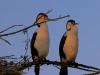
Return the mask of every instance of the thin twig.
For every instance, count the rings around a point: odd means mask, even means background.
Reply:
[[[37,24],[35,21],[34,24],[27,27],[14,32],[4,34],[0,34],[0,37],[11,35],[21,32],[30,28],[36,25],[37,25]],[[39,24],[46,22],[55,21],[57,21],[64,18],[69,17],[67,14],[66,16],[58,17],[59,18],[50,19],[50,20],[39,23],[38,24]]]
[[[100,70],[99,68],[94,67],[82,64],[78,64],[78,66],[85,67],[89,69],[90,68],[91,69]]]
[[[52,65],[58,69],[59,69],[61,68],[56,65]]]
[[[84,75],[95,75],[100,74],[100,71],[97,71],[97,72],[86,74]]]
[[[62,16],[57,18],[51,19],[48,20],[50,21],[58,21],[60,19],[67,18],[65,17],[70,17],[70,15],[65,15],[67,16]]]
[[[48,11],[44,14],[48,14],[52,12],[54,10],[52,9]]]
[[[97,72],[97,71],[84,68],[83,66],[83,68],[79,67],[76,68],[78,69],[90,72]]]
[[[28,32],[25,34],[27,35],[27,39],[25,40],[26,44],[25,49],[26,50],[24,56],[26,56],[28,49],[29,43],[30,41],[28,37]]]
[[[0,39],[7,43],[7,44],[11,45],[11,43],[7,40],[1,37],[0,38]]]
[[[15,58],[14,55],[10,55],[8,56],[4,56],[0,57],[0,59],[17,59],[19,58]]]
[[[24,26],[22,25],[14,25],[12,26],[7,28],[1,31],[0,32],[1,33],[2,33],[8,30],[17,26]]]

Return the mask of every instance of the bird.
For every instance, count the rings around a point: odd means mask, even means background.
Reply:
[[[36,18],[36,22],[35,23],[37,27],[37,29],[34,33],[32,37],[30,45],[32,58],[33,62],[38,62],[45,61],[49,51],[49,34],[48,27],[46,23],[48,20],[48,16],[44,13],[39,13]],[[40,65],[37,63],[35,66],[34,73],[35,71],[35,75],[39,75],[40,69]]]
[[[67,21],[66,27],[66,31],[63,35],[60,41],[59,48],[60,61],[65,63],[68,64],[75,63],[76,55],[77,57],[78,47],[78,31],[77,22],[76,24],[75,20],[71,19]],[[68,67],[66,66],[61,66],[59,75],[68,75]]]

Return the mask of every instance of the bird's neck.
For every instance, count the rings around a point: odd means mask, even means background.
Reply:
[[[71,29],[69,32],[68,30],[66,34],[74,35],[73,34],[76,36],[78,35],[78,30],[77,26],[75,26],[71,27]]]
[[[42,23],[37,26],[39,27],[47,25],[45,24],[47,23]]]
[[[41,23],[39,28],[38,26],[38,30],[41,32],[42,31],[47,31],[48,33],[48,25],[47,27],[46,23],[42,23],[42,25]]]

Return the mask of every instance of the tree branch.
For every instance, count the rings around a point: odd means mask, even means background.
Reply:
[[[17,26],[24,26],[22,25],[14,25],[12,26],[7,28],[1,31],[0,32],[1,33],[2,33],[8,30]]]
[[[77,63],[65,64],[67,63],[56,61],[43,61],[41,62],[27,62],[23,64],[24,63],[21,64],[22,66],[17,67],[18,70],[22,70],[27,68],[28,67],[32,67],[30,66],[37,64],[35,63],[39,63],[41,65],[47,64],[48,65],[53,65],[62,66],[60,65],[67,66],[73,68],[80,69],[81,70],[93,72],[97,72],[100,71],[100,69],[95,67],[92,67],[90,66]]]
[[[93,75],[100,74],[100,71],[96,71],[98,72],[88,73],[90,74],[84,74],[87,75]]]
[[[36,23],[35,21],[34,24],[24,28],[14,32],[2,34],[0,34],[0,37],[11,35],[21,32],[30,28],[38,24]],[[57,21],[64,18],[69,17],[69,15],[65,15],[67,16],[57,17],[59,18],[49,19],[48,21],[44,21],[46,22]],[[6,29],[2,31],[0,32],[4,32]],[[39,23],[40,24],[45,22],[43,22]],[[6,28],[8,29],[10,28]]]
[[[7,44],[11,45],[11,43],[7,40],[1,37],[0,38],[0,39],[7,43]]]
[[[51,61],[49,60],[37,62],[33,62],[28,59],[31,59],[27,56],[26,58],[24,55],[24,57],[21,61],[16,63],[16,62],[11,60],[10,58],[12,58],[12,56],[8,56],[7,57],[7,60],[6,57],[3,58],[5,59],[1,58],[0,59],[0,68],[1,72],[3,70],[5,70],[6,73],[6,71],[11,72],[13,68],[13,73],[14,71],[21,74],[22,71],[29,68],[29,67],[33,67],[32,66],[37,64],[38,62],[41,66],[46,64],[47,65],[61,66],[68,66],[69,67],[78,69],[83,70],[89,72],[93,72],[90,74],[85,74],[87,75],[100,74],[100,69],[98,68],[86,65],[77,63],[65,64],[67,63],[56,61]],[[9,60],[9,62],[8,60],[7,62],[8,58],[9,57]]]

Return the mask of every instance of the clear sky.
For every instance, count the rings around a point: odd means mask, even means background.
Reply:
[[[0,0],[0,31],[10,26],[17,24],[22,24],[26,26],[28,26],[32,24],[35,20],[37,14],[41,12],[46,12],[49,10],[53,9],[53,11],[49,14],[47,15],[51,18],[54,18],[60,16],[67,15],[67,14],[71,15],[71,19],[75,19],[79,24],[78,26],[79,30],[79,50],[76,61],[80,63],[93,66],[100,67],[100,58],[99,60],[100,54],[100,0],[49,0],[51,1],[47,0]],[[49,54],[47,58],[51,60],[59,60],[59,52],[58,47],[59,49],[59,43],[63,33],[66,31],[65,28],[66,23],[68,19],[66,18],[67,19],[63,19],[56,22],[51,22],[47,23],[49,27],[50,37],[50,49]],[[21,55],[24,55],[25,50],[24,49],[25,45],[25,41],[24,43],[26,36],[22,33],[18,33],[18,34],[6,37],[3,37],[8,40],[13,44],[10,46],[3,41],[0,40],[0,56],[10,55],[14,55],[18,57]],[[41,70],[40,75],[58,75],[60,70],[51,65],[47,66],[48,65],[43,65],[45,66],[41,66]],[[87,72],[75,69],[69,68],[69,75],[82,75]],[[23,75],[35,75],[34,72],[34,66],[28,71],[29,70],[25,70],[26,74]],[[34,27],[29,30],[29,37],[31,38],[34,31],[35,31],[37,27]],[[22,27],[18,27],[9,31],[9,32],[13,31],[18,30]],[[30,54],[30,48],[28,51],[28,54]]]

